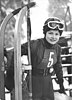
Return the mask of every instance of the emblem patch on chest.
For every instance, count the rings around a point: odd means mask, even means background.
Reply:
[[[55,64],[57,61],[57,55],[55,50],[51,49],[46,49],[44,53],[44,59],[46,60],[47,64],[47,66],[48,68]]]

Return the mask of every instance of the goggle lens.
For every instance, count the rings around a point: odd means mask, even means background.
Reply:
[[[56,21],[52,21],[48,22],[48,27],[52,29],[54,29],[58,27],[59,30],[63,30],[64,28],[64,24],[60,22]]]

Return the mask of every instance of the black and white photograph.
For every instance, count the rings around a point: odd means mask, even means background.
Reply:
[[[0,100],[72,100],[72,0],[0,0]]]

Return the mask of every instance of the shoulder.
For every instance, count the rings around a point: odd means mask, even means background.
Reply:
[[[42,39],[35,39],[37,40],[32,40],[30,41],[30,45],[32,49],[36,47],[41,43],[42,43]],[[29,47],[28,46],[28,42],[24,43],[20,46],[23,48]]]
[[[57,54],[60,54],[61,52],[61,46],[59,44],[55,44],[54,48],[56,49]]]
[[[42,44],[43,40],[43,38],[39,38],[41,39],[31,40],[32,47],[33,46],[39,46],[37,45]]]
[[[32,53],[39,51],[37,50],[41,47],[42,41],[41,39],[37,39],[35,40],[31,40],[30,42],[31,52],[34,52]]]
[[[60,49],[61,49],[61,46],[57,43],[56,45],[55,43],[55,48]]]

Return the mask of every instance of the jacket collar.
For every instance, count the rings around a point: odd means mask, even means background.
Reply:
[[[44,43],[45,47],[50,48],[54,46],[55,44],[54,45],[49,43],[44,36]]]

